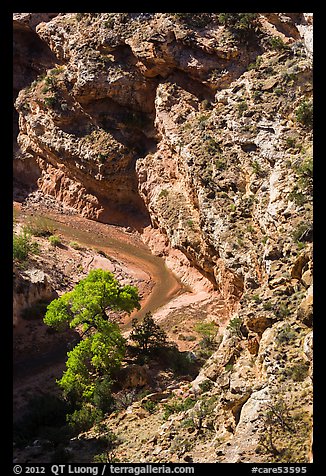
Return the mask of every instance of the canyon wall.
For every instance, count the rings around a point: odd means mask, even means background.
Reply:
[[[23,81],[17,72],[17,96],[15,107],[19,116],[17,145],[14,157],[14,171],[20,194],[38,190],[75,209],[85,217],[104,222],[135,227],[142,232],[144,241],[157,253],[157,242],[163,239],[167,247],[158,251],[168,259],[171,250],[179,250],[225,300],[232,326],[224,332],[219,349],[206,363],[193,385],[198,390],[198,382],[209,380],[219,398],[215,408],[214,457],[207,447],[207,460],[238,462],[271,460],[260,438],[267,424],[262,414],[283,404],[297,422],[298,433],[289,435],[285,427],[278,429],[277,437],[284,445],[284,453],[272,455],[278,461],[308,461],[311,449],[312,382],[311,377],[312,288],[312,14],[258,14],[251,26],[230,24],[216,15],[196,14],[91,14],[59,13],[53,17],[16,16],[17,49],[21,51],[23,39],[28,35],[31,47],[28,54],[37,65]],[[162,430],[167,460],[171,455],[167,435],[175,421]],[[26,70],[26,56],[16,55],[15,71]],[[286,442],[290,437],[292,453],[287,455]]]

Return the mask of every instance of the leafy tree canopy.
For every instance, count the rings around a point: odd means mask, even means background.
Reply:
[[[92,328],[97,331],[106,331],[108,315],[108,311],[125,311],[129,313],[134,309],[140,309],[139,297],[137,288],[129,285],[121,286],[111,273],[101,269],[91,270],[86,278],[82,279],[75,287],[73,291],[67,293],[51,302],[45,316],[44,321],[47,325],[59,328],[65,327],[68,322],[71,329],[81,325],[85,334]]]
[[[130,313],[134,309],[140,308],[138,291],[136,287],[128,285],[121,286],[111,273],[98,269],[90,272],[88,276],[80,281],[73,290],[56,299],[49,304],[44,320],[47,325],[60,329],[68,325],[72,328],[78,327],[82,332],[82,339],[67,355],[66,370],[58,383],[62,389],[65,396],[76,402],[88,402],[93,403],[94,397],[98,398],[98,385],[103,381],[109,382],[111,373],[120,366],[125,352],[125,341],[117,324],[108,318],[108,311],[125,311]]]

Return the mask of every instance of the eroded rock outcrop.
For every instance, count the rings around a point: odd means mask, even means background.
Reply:
[[[182,257],[187,263],[174,269],[187,284],[191,283],[190,273],[183,274],[188,265],[204,278],[206,291],[218,293],[226,305],[229,324],[221,326],[221,343],[203,367],[192,387],[200,400],[193,409],[170,416],[163,425],[151,415],[147,418],[158,426],[156,435],[152,427],[145,458],[153,455],[155,461],[281,462],[307,462],[311,457],[311,348],[313,263],[312,242],[312,15],[297,13],[263,13],[256,18],[255,28],[240,27],[214,16],[187,17],[180,14],[81,14],[66,13],[38,24],[34,32],[53,56],[45,74],[19,92],[15,105],[19,115],[19,153],[15,158],[16,177],[75,209],[85,217],[105,222],[131,224],[145,230],[142,236],[153,250],[174,264]],[[275,427],[271,440],[263,439],[274,420]],[[128,453],[134,462],[140,457],[139,448]],[[212,311],[210,317],[218,321],[220,311]],[[140,416],[145,426],[146,412],[142,411]],[[199,387],[206,382],[207,390]],[[188,429],[182,425],[186,418]]]
[[[14,327],[18,327],[21,320],[22,313],[41,301],[45,302],[49,302],[57,297],[57,294],[49,282],[49,278],[42,270],[34,268],[36,269],[29,269],[23,272],[22,272],[15,268],[14,272],[13,307],[13,323]]]

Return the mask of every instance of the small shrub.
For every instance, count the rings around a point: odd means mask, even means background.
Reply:
[[[290,315],[291,314],[291,310],[284,304],[282,303],[277,306],[276,307],[274,312],[277,317],[283,319]]]
[[[92,399],[95,406],[99,409],[104,412],[108,412],[113,409],[114,404],[114,400],[111,391],[112,386],[113,382],[109,378],[105,378],[101,381],[96,381]]]
[[[84,248],[77,242],[73,241],[69,243],[69,246],[74,249],[77,250],[81,250]]]
[[[219,23],[227,27],[232,28],[236,30],[253,30],[259,26],[258,13],[219,13],[217,17]]]
[[[251,296],[251,299],[257,303],[258,304],[262,302],[262,301],[261,297],[257,294],[255,294]]]
[[[291,137],[287,137],[285,140],[286,147],[289,148],[295,148],[293,149],[297,148],[297,143],[295,138]]]
[[[76,13],[76,18],[78,22],[82,20],[86,15],[86,13]]]
[[[274,95],[280,96],[284,95],[285,92],[284,89],[280,88],[275,88],[273,92],[276,94]]]
[[[289,409],[287,404],[281,396],[278,400],[271,403],[267,403],[264,413],[261,415],[263,427],[259,441],[259,444],[256,451],[261,452],[267,452],[275,456],[282,454],[284,450],[279,447],[280,439],[280,432],[284,434],[288,432],[292,433],[294,431],[292,418],[290,416]]]
[[[259,100],[261,97],[263,93],[263,92],[259,90],[255,90],[253,94],[253,96],[255,100]]]
[[[61,245],[61,240],[59,236],[55,235],[51,235],[50,237],[49,235],[49,239],[48,237],[50,243],[53,247],[57,247]]]
[[[201,322],[196,324],[194,329],[195,329],[196,332],[203,336],[211,336],[209,337],[215,336],[218,330],[218,325],[214,322]]]
[[[298,176],[298,184],[309,193],[312,193],[313,179],[313,160],[312,158],[308,158],[303,161],[303,162],[298,168],[297,166],[296,172]]]
[[[171,347],[163,350],[159,353],[160,360],[177,375],[190,375],[192,376],[197,373],[196,365],[195,365],[188,352],[181,352],[175,347]]]
[[[203,360],[207,360],[213,353],[216,350],[217,346],[212,336],[204,336],[199,343],[199,349],[197,353],[198,357]]]
[[[136,389],[133,389],[124,391],[115,394],[115,409],[119,411],[119,410],[128,408],[129,406],[139,398],[141,398],[139,394],[137,393]]]
[[[181,427],[188,428],[196,428],[196,427],[193,417],[189,417],[189,418],[184,419],[181,424],[183,426]]]
[[[32,241],[30,235],[24,231],[19,234],[14,234],[13,239],[13,258],[19,262],[23,262],[27,260],[30,254],[34,254],[38,252],[39,248],[38,244]]]
[[[101,462],[112,463],[119,462],[118,458],[116,457],[115,450],[116,447],[120,442],[119,438],[111,431],[107,429],[106,425],[100,423],[95,427],[95,431],[99,431],[100,435],[97,439],[97,443],[100,444],[100,447],[105,449],[105,451],[99,454],[94,456],[93,462]]]
[[[248,106],[246,100],[242,100],[241,102],[237,104],[238,114],[240,118],[243,114],[248,108]]]
[[[157,402],[151,401],[152,400],[147,400],[141,404],[142,408],[143,408],[150,413],[154,413],[156,411],[157,407]]]
[[[56,104],[57,100],[56,96],[51,96],[44,98],[44,104],[48,107],[52,107]]]
[[[106,449],[111,449],[119,443],[119,439],[116,434],[115,434],[109,429],[108,428],[107,424],[100,422],[95,425],[94,430],[94,431],[98,433],[97,441],[102,447],[106,447]]]
[[[209,153],[211,154],[215,154],[221,152],[221,148],[218,142],[213,138],[209,136],[205,136],[207,137],[204,143],[205,150]]]
[[[198,124],[201,125],[205,125],[209,118],[209,115],[206,113],[202,113],[204,114],[199,114],[197,117]]]
[[[285,369],[285,375],[290,378],[294,381],[297,382],[301,382],[305,380],[307,378],[309,370],[309,363],[307,362],[302,361],[290,367]]]
[[[259,176],[263,175],[263,170],[261,166],[257,160],[253,160],[251,164],[251,166],[253,170],[253,172]]]
[[[55,76],[63,72],[65,68],[65,66],[60,66],[55,68],[54,68],[49,71],[49,73],[50,75]]]
[[[285,72],[283,75],[283,77],[284,81],[288,83],[289,86],[293,85],[296,78],[296,75],[294,73],[290,72]]]
[[[186,411],[194,406],[196,402],[196,400],[191,398],[192,397],[188,397],[183,400],[181,400],[175,401],[169,404],[165,404],[164,407],[163,419],[166,420],[170,417],[169,416],[175,413],[179,413],[183,411]]]
[[[93,462],[98,463],[109,463],[108,456],[107,452],[104,452],[93,456]]]
[[[89,405],[85,405],[80,409],[76,410],[71,414],[67,414],[67,420],[68,424],[75,435],[83,431],[89,430],[96,422],[100,421],[102,416],[102,412],[94,407]]]
[[[212,20],[211,14],[207,13],[171,13],[172,16],[181,22],[191,27],[197,28],[201,28],[204,27],[209,24]]]
[[[283,50],[287,48],[287,47],[282,38],[273,36],[274,37],[269,38],[268,43],[271,48],[277,50]]]
[[[54,77],[52,76],[46,76],[44,79],[45,84],[48,86],[49,86],[49,91],[53,85],[54,85],[56,81]]]
[[[106,28],[110,28],[110,29],[114,27],[114,19],[112,18],[109,19],[103,22],[103,26]]]
[[[288,323],[287,325],[286,325],[280,329],[276,337],[276,341],[278,344],[287,343],[294,339],[297,335],[296,333]]]
[[[187,335],[179,334],[178,339],[186,341],[195,341],[196,339],[197,338],[193,335]]]
[[[262,62],[262,58],[261,56],[257,56],[255,62],[249,64],[247,69],[250,70],[254,69],[258,69],[260,66]]]
[[[94,456],[93,461],[93,462],[98,463],[119,463],[120,461],[116,454],[115,450],[110,450]]]
[[[307,200],[307,198],[296,186],[289,194],[288,196],[289,200],[294,202],[297,206],[301,206],[305,204]]]
[[[167,189],[162,189],[159,195],[159,198],[167,197],[169,193]]]
[[[212,104],[206,99],[204,99],[201,103],[201,107],[203,110],[212,109]]]
[[[186,221],[187,226],[191,228],[193,228],[194,224],[193,220],[189,219]]]
[[[242,319],[238,317],[235,317],[230,320],[228,325],[227,328],[231,333],[232,335],[236,335],[240,337],[242,337],[241,329],[242,323]]]
[[[309,241],[310,237],[311,233],[312,235],[312,225],[308,223],[304,222],[303,222],[299,224],[295,230],[293,230],[292,235],[295,242]]]
[[[207,379],[200,383],[199,386],[203,393],[207,392],[207,391],[211,390],[214,385],[214,384],[211,380]]]
[[[217,170],[222,171],[226,169],[226,164],[224,160],[222,159],[218,159],[216,160],[215,160],[214,164]]]
[[[297,121],[308,128],[312,128],[313,124],[313,105],[312,101],[309,102],[305,100],[302,100],[295,112],[296,118]]]
[[[107,154],[103,153],[101,153],[97,156],[97,160],[102,164],[104,164],[106,162],[107,158]]]

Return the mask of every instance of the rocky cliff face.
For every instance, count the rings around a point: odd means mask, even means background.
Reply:
[[[217,352],[210,356],[191,388],[200,395],[196,411],[185,414],[195,422],[193,435],[208,429],[207,440],[189,438],[181,424],[185,415],[171,416],[148,447],[160,461],[169,461],[172,453],[178,460],[234,462],[259,461],[309,461],[311,448],[312,239],[312,14],[261,14],[252,20],[252,28],[215,15],[149,14],[76,14],[70,13],[47,18],[16,16],[17,47],[20,51],[24,35],[30,38],[32,60],[39,66],[25,78],[34,78],[36,70],[43,73],[27,85],[17,76],[18,97],[14,105],[19,115],[18,150],[13,161],[16,180],[31,190],[37,189],[78,210],[83,216],[109,223],[131,224],[143,230],[143,237],[155,253],[157,237],[164,237],[168,245],[162,253],[168,258],[171,249],[179,250],[223,298],[227,304],[230,322]],[[175,453],[175,429],[189,444]],[[25,59],[17,55],[16,71],[26,70]],[[203,382],[210,386],[208,394],[198,385]],[[212,311],[210,319],[218,320],[218,312]],[[265,439],[272,426],[274,432],[270,440]]]

